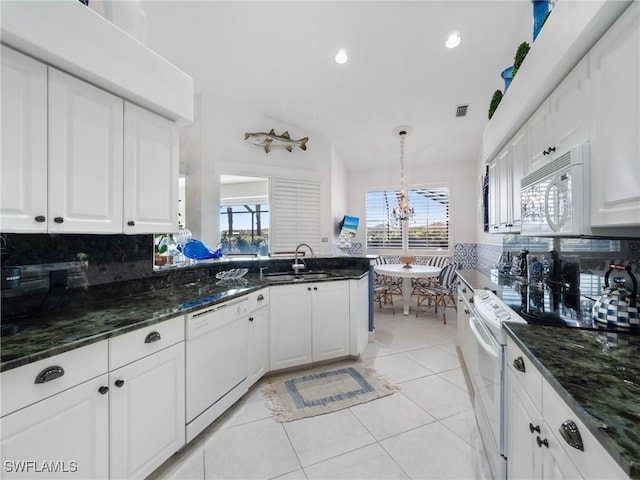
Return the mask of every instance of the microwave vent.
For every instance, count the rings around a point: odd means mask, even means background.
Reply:
[[[521,179],[521,187],[523,188],[539,181],[551,174],[569,166],[571,163],[571,149],[555,160],[535,171]]]

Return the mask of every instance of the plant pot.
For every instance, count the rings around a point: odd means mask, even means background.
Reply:
[[[501,76],[505,82],[504,93],[506,93],[510,85],[513,78],[513,66],[511,66],[502,71]]]

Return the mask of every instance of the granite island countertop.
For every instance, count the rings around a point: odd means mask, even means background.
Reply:
[[[502,326],[507,333],[538,368],[546,379],[597,439],[631,478],[640,479],[640,338],[638,334],[546,326],[507,323]]]
[[[112,299],[83,308],[60,308],[19,320],[20,331],[2,337],[0,353],[0,372],[5,371],[116,336],[226,301],[265,287],[305,282],[299,281],[270,282],[256,274],[247,274],[241,282],[223,282],[213,278],[195,283],[170,286],[145,293]],[[309,280],[315,282],[358,279],[367,274],[360,269],[334,269],[330,278]]]

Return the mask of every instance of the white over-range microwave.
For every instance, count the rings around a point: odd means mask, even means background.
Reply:
[[[589,142],[573,147],[556,159],[524,177],[521,181],[521,234],[536,236],[578,236],[591,234],[590,219],[590,211]]]

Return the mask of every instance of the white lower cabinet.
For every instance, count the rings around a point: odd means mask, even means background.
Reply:
[[[172,346],[109,373],[110,390],[110,479],[144,478],[148,475],[185,444],[185,364],[184,341]]]
[[[312,285],[312,357],[314,362],[326,360],[343,356],[349,355],[349,281],[337,281],[320,283]]]
[[[2,416],[0,420],[2,467],[0,478],[62,478],[87,479],[144,478],[185,444],[185,374],[184,317],[179,317],[3,372],[0,377],[2,386]]]
[[[348,355],[349,351],[349,280],[277,286],[270,290],[270,370],[277,370]]]
[[[508,454],[508,479],[575,479],[583,477],[562,450],[550,427],[543,420],[539,406],[534,405],[524,388],[519,383],[513,371],[509,370],[508,377],[508,418],[507,422]]]
[[[508,337],[507,353],[507,479],[607,479],[628,478],[620,467],[542,375],[515,344],[512,339]],[[576,428],[581,438],[581,447],[577,448],[569,444],[561,432],[570,426]]]
[[[254,384],[269,371],[269,330],[270,326],[269,315],[269,289],[264,289],[249,294],[249,345],[248,352],[249,356],[248,365],[249,370],[247,375],[248,387]]]
[[[109,339],[110,440],[110,478],[144,478],[185,444],[185,366],[184,317],[178,317]]]
[[[83,479],[106,478],[109,473],[109,393],[107,373],[107,340],[5,371],[0,374],[1,393],[2,397],[0,425],[2,466],[0,472],[0,478],[68,478]]]
[[[107,478],[109,474],[109,399],[106,373],[6,416],[0,419],[0,430],[2,434],[2,479],[22,478],[54,478],[99,479]]]

